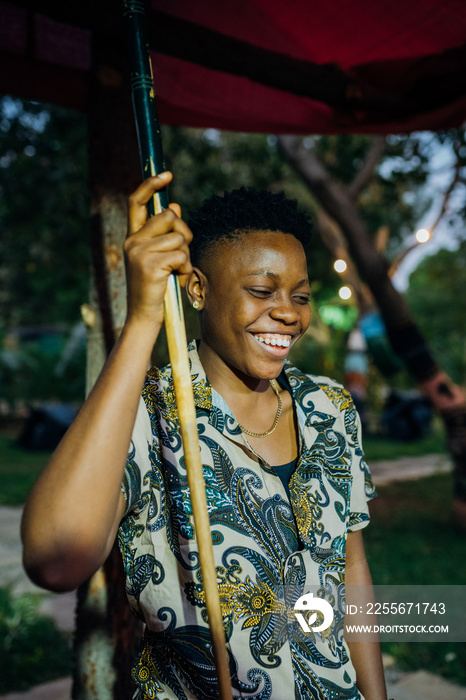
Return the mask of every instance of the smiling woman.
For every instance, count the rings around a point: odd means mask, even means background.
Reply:
[[[201,263],[204,272],[195,267],[187,285],[187,291],[191,301],[198,301],[201,312],[201,338],[199,356],[210,384],[222,395],[239,424],[248,428],[250,435],[264,434],[271,425],[277,410],[277,400],[270,381],[278,377],[291,347],[306,331],[310,322],[309,285],[304,247],[293,235],[276,231],[259,231],[253,230],[231,239],[221,239]],[[261,443],[259,453],[273,465],[288,462],[296,457],[298,449],[294,421],[294,412],[289,392],[281,388],[283,407],[282,418]],[[258,447],[253,439],[251,445]]]
[[[56,591],[75,587],[104,562],[117,532],[127,577],[126,592],[134,612],[146,623],[144,646],[134,665],[135,698],[213,700],[218,697],[197,546],[170,366],[145,373],[151,350],[162,323],[164,294],[169,273],[176,271],[200,317],[201,339],[189,345],[189,357],[219,592],[226,637],[233,696],[262,700],[343,698],[377,700],[386,698],[378,648],[372,644],[348,645],[344,639],[344,606],[335,604],[333,626],[324,634],[305,633],[293,615],[294,603],[313,585],[321,596],[338,602],[340,584],[371,584],[360,531],[369,521],[367,502],[375,493],[361,448],[359,420],[349,393],[329,379],[304,374],[286,360],[290,349],[306,331],[310,321],[309,284],[304,246],[310,235],[309,221],[285,195],[244,189],[208,200],[187,225],[180,219],[178,205],[147,221],[146,202],[172,178],[167,172],[144,182],[129,200],[129,234],[125,246],[128,274],[128,315],[123,332],[94,389],[33,490],[25,510],[23,524],[24,560],[32,579]]]

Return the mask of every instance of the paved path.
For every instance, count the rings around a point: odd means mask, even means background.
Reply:
[[[448,455],[440,454],[433,454],[420,457],[406,457],[395,460],[389,460],[371,461],[370,464],[371,473],[376,486],[387,484],[394,481],[405,480],[411,480],[442,473],[447,473],[453,471],[453,464]]]
[[[0,700],[70,700],[71,696],[71,679],[66,678],[47,683],[37,686],[26,692],[22,693],[12,693],[1,697]]]
[[[19,534],[21,508],[11,507],[0,507],[0,587],[11,586],[14,593],[29,592],[39,593],[42,597],[41,611],[53,618],[60,629],[71,632],[74,626],[75,593],[52,594],[38,588],[28,580],[21,566],[21,548]],[[420,671],[402,674],[391,666],[391,659],[386,658],[386,670],[389,693],[388,697],[397,700],[466,700],[466,689],[453,684],[426,671]],[[371,462],[371,470],[376,485],[382,485],[396,480],[415,479],[434,474],[451,471],[452,466],[448,457],[444,455],[430,455],[418,458],[404,458],[393,462],[387,461]],[[25,693],[14,693],[1,697],[0,700],[70,700],[71,686],[71,679],[62,679],[33,688]]]
[[[34,585],[27,577],[22,566],[20,537],[19,533],[22,508],[2,506],[0,510],[0,587],[10,587],[14,594],[29,593],[35,593],[42,597],[40,608],[41,612],[50,615],[55,621],[58,628],[70,633],[74,627],[75,593],[53,594]]]

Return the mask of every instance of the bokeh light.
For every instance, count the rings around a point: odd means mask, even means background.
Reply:
[[[338,273],[342,273],[343,272],[347,269],[347,265],[345,261],[343,259],[339,259],[334,262],[334,268]]]
[[[351,289],[346,286],[344,286],[340,288],[339,293],[340,299],[341,297],[344,301],[345,300],[349,299],[352,295]]]
[[[420,229],[416,232],[415,236],[418,243],[423,243],[427,242],[430,238],[430,232],[426,229]]]

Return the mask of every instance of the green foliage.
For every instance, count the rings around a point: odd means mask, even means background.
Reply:
[[[0,396],[11,405],[25,399],[30,403],[36,401],[58,401],[70,403],[83,401],[85,391],[85,367],[86,361],[84,344],[77,348],[65,363],[62,361],[66,338],[63,333],[43,336],[38,340],[21,344],[16,351],[0,350]],[[0,348],[2,338],[0,332]]]
[[[289,358],[292,363],[303,371],[310,374],[330,376],[337,381],[343,382],[344,376],[344,361],[346,353],[346,334],[342,331],[326,327],[316,314],[308,332],[290,351]]]
[[[3,97],[0,101],[0,184],[0,227],[2,231],[0,242],[0,322],[6,327],[28,324],[75,323],[79,318],[79,306],[88,296],[89,259],[88,220],[89,216],[85,119],[82,115],[57,107]]]
[[[326,135],[316,137],[306,142],[306,146],[315,148],[317,154],[329,173],[335,178],[339,180],[346,185],[350,184],[364,163],[368,151],[372,142],[372,138],[368,136],[350,135],[341,136],[337,135]]]
[[[213,193],[247,185],[285,191],[289,196],[296,197],[304,207],[315,213],[317,206],[307,187],[283,158],[275,136],[168,127],[164,127],[162,131],[168,167],[172,168],[176,176],[171,191],[171,196],[189,211],[197,207],[203,199]],[[369,180],[358,198],[358,208],[371,233],[375,234],[380,226],[388,226],[390,231],[390,251],[395,253],[403,239],[413,231],[416,223],[431,204],[431,199],[423,189],[428,177],[430,160],[439,142],[435,135],[405,135],[387,136],[380,165]],[[304,145],[315,152],[331,176],[345,185],[349,185],[363,165],[373,141],[372,137],[360,135],[324,135],[304,138]],[[332,296],[338,288],[340,277],[331,269],[329,255],[318,241],[314,241],[314,251],[310,261],[312,279],[322,280],[323,286]]]
[[[70,675],[72,666],[70,642],[64,634],[57,630],[52,620],[38,613],[39,597],[28,594],[13,596],[8,589],[0,589],[0,693],[25,690],[34,685],[60,677]]]
[[[374,583],[378,585],[460,585],[466,583],[466,560],[464,556],[464,533],[455,529],[450,520],[453,479],[451,475],[441,475],[412,481],[397,482],[378,488],[379,496],[371,505],[372,524],[364,531],[365,547]],[[410,670],[424,668],[461,683],[466,684],[466,643],[427,643],[417,642],[413,643],[383,643],[383,650],[393,655],[400,668]]]
[[[175,177],[170,193],[172,198],[183,206],[184,214],[198,207],[204,199],[214,192],[218,193],[240,187],[253,185],[258,188],[277,190],[284,189],[289,178],[295,183],[297,178],[282,158],[276,146],[276,139],[260,134],[250,134],[175,127],[162,127],[164,150],[167,155],[167,166],[173,170]]]
[[[88,297],[90,250],[88,232],[89,213],[87,171],[86,124],[82,115],[57,107],[3,97],[0,101],[0,199],[0,341],[0,377],[1,397],[11,403],[19,399],[33,399],[81,400],[84,393],[84,347],[75,354],[61,374],[56,372],[67,333],[80,319],[79,307]],[[6,348],[2,341],[7,330],[14,333],[16,328],[27,326],[33,331],[56,325],[60,331],[37,334],[40,339],[26,344],[19,342],[16,347]]]
[[[424,259],[410,277],[406,298],[414,316],[428,341],[434,355],[442,369],[448,373],[454,381],[460,384],[466,383],[466,307],[464,303],[464,291],[466,287],[466,241],[462,241],[457,250],[452,251],[443,249]]]
[[[464,222],[466,219],[466,199],[464,196],[464,191],[466,180],[466,128],[456,128],[437,133],[437,138],[440,144],[450,150],[453,155],[456,162],[455,169],[455,174],[456,184],[462,188],[462,192],[460,196],[456,197],[456,201],[454,207],[449,207],[448,212],[447,220],[450,225],[454,226],[460,230],[464,230]]]

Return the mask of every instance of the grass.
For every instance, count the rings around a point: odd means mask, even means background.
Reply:
[[[59,632],[50,618],[40,615],[38,611],[39,597],[29,594],[14,596],[6,589],[0,589],[0,693],[25,690],[34,685],[69,675],[72,668],[72,657],[70,641],[64,633]]]
[[[0,493],[0,505],[22,505],[25,500],[37,477],[45,466],[50,456],[50,452],[26,450],[17,447],[14,439],[10,436],[0,434],[0,477],[2,486]],[[407,456],[419,456],[427,454],[446,452],[445,439],[439,427],[428,436],[415,442],[397,442],[382,438],[371,436],[364,437],[364,446],[366,458],[369,463],[374,460],[385,459],[396,459]]]
[[[23,505],[25,500],[37,477],[45,466],[50,456],[50,452],[36,451],[30,451],[18,448],[11,437],[0,435],[0,478],[1,482],[0,499],[0,505]]]
[[[367,556],[371,569],[374,583],[380,585],[466,585],[465,533],[455,530],[450,518],[453,482],[451,475],[440,475],[414,481],[398,482],[378,488],[379,496],[371,505],[372,523],[364,532]],[[394,657],[399,668],[406,670],[427,669],[466,686],[466,643],[437,642],[413,643],[383,643],[383,650]]]
[[[449,473],[415,480],[399,482],[377,488],[379,497],[371,503],[372,522],[365,532],[364,536],[374,580],[377,584],[420,585],[430,584],[435,585],[466,584],[465,536],[452,525],[450,517],[453,488],[452,477]]]
[[[363,436],[363,445],[366,458],[368,462],[375,460],[386,460],[397,459],[401,457],[413,457],[422,456],[428,454],[438,454],[447,452],[445,434],[440,426],[434,425],[434,429],[425,437],[416,441],[408,442],[396,441],[370,435]]]

